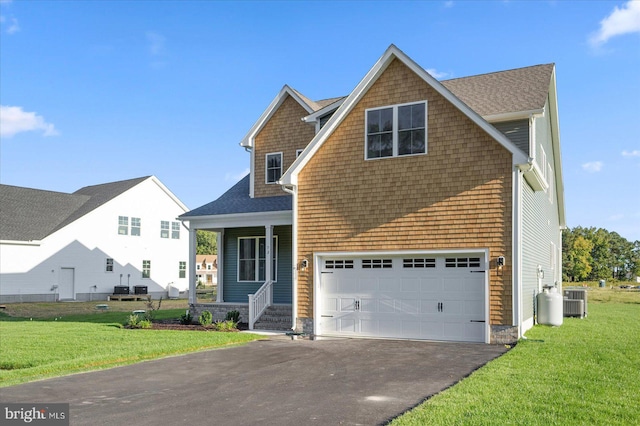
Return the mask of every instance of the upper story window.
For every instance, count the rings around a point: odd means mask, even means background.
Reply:
[[[134,236],[140,236],[141,234],[141,219],[139,218],[132,217],[131,220],[131,235]]]
[[[172,229],[171,238],[174,239],[179,239],[180,237],[180,222],[172,222]]]
[[[128,226],[129,222],[127,216],[119,216],[118,219],[118,234],[121,235],[128,235]]]
[[[366,159],[370,159],[408,155],[425,154],[427,145],[427,133],[426,122],[427,102],[423,101],[418,103],[406,104],[367,110],[365,115],[366,139]]]
[[[280,178],[282,174],[282,152],[278,153],[270,153],[266,155],[266,163],[265,167],[266,175],[266,184],[276,183]]]
[[[112,258],[106,258],[105,268],[105,272],[113,272],[114,270],[114,259]]]
[[[143,260],[142,265],[142,278],[150,278],[151,268],[151,261],[149,260]]]
[[[161,221],[161,238],[169,238],[169,221]]]

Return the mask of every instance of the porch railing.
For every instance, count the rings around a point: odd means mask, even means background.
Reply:
[[[272,295],[273,281],[266,281],[255,294],[249,294],[249,329],[254,330],[254,325],[262,314],[272,303]]]

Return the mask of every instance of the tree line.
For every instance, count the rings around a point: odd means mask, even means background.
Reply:
[[[589,281],[605,279],[631,280],[640,275],[640,241],[630,242],[615,232],[610,232],[604,229],[592,227],[588,228],[578,226],[563,230],[562,239],[563,251],[563,281]]]

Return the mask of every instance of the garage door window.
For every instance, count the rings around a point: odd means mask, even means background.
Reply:
[[[446,268],[455,268],[480,267],[480,258],[446,258],[445,263]]]
[[[362,269],[373,269],[392,268],[392,259],[362,259]]]
[[[353,260],[327,260],[325,263],[325,268],[328,269],[353,269],[354,265],[354,264]]]
[[[403,259],[403,268],[436,268],[436,263],[435,258],[410,258],[408,259]]]

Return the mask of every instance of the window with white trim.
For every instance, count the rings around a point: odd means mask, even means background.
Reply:
[[[277,183],[280,178],[282,174],[282,152],[278,153],[272,153],[266,154],[265,164],[266,182],[268,184]]]
[[[544,180],[548,182],[547,177],[547,158],[546,153],[543,147],[541,145],[540,148],[540,153],[538,165],[542,174]]]
[[[548,170],[547,177],[547,181],[549,185],[548,192],[548,197],[549,201],[553,204],[554,192],[554,186],[553,171],[550,164],[547,165]]]
[[[128,220],[128,216],[119,216],[118,219],[118,234],[121,235],[128,235],[128,226],[129,222]]]
[[[140,236],[141,234],[141,220],[140,218],[132,217],[131,220],[131,236]]]
[[[416,103],[404,104],[366,110],[365,117],[365,126],[366,130],[365,141],[366,150],[365,159],[371,159],[421,154],[426,154],[427,150],[427,100]]]
[[[179,239],[180,237],[180,222],[172,222],[172,229],[171,238],[174,239]]]
[[[238,282],[259,282],[266,281],[266,237],[238,237]],[[273,282],[277,282],[277,259],[278,255],[277,250],[277,236],[274,236],[272,242],[272,256],[273,260],[272,269]]]
[[[149,260],[143,260],[142,265],[142,278],[150,278],[151,265],[151,261]]]
[[[186,261],[180,261],[179,264],[179,278],[186,278]]]
[[[106,258],[105,267],[105,272],[114,272],[114,259],[112,258]]]
[[[161,238],[169,238],[169,232],[170,222],[168,221],[161,221]]]

